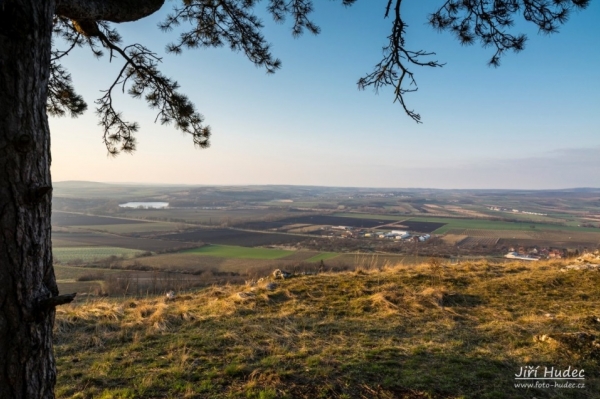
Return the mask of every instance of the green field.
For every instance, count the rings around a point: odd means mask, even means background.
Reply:
[[[103,259],[112,256],[131,257],[144,252],[138,250],[116,247],[59,247],[57,248],[53,248],[53,257],[55,261],[62,262],[67,262],[79,260],[83,262],[88,262]]]
[[[536,215],[520,213],[516,213],[504,211],[495,211],[491,210],[484,206],[461,206],[463,209],[472,211],[487,215],[491,218],[505,218],[517,220],[525,222],[535,222],[543,224],[546,223],[561,223],[565,221],[564,218],[561,218],[553,216]],[[465,217],[465,215],[458,214],[457,216]]]
[[[314,256],[309,258],[304,261],[309,262],[318,262],[334,258],[340,255],[337,253],[326,252]]]
[[[353,213],[336,213],[332,216],[385,220],[407,220],[421,222],[446,223],[446,225],[441,227],[433,232],[435,234],[443,234],[452,229],[476,229],[499,230],[533,230],[532,225],[536,230],[565,231],[572,231],[594,233],[600,233],[600,229],[589,228],[577,226],[580,222],[567,223],[566,225],[543,223],[536,223],[525,220],[521,223],[492,220],[478,219],[447,218],[441,217],[414,217]],[[513,217],[518,218],[531,215],[522,215],[516,214],[514,215],[506,213],[505,217]],[[563,222],[562,218],[556,222]],[[545,216],[545,220],[551,219]]]
[[[195,249],[189,250],[181,252],[187,254],[195,254],[226,258],[253,259],[280,259],[294,253],[294,251],[281,250],[277,249],[257,248],[242,247],[238,246],[218,245],[209,245]]]
[[[422,222],[447,223],[432,233],[436,234],[443,234],[452,229],[476,229],[499,230],[534,230],[571,231],[595,233],[600,232],[598,229],[589,228],[574,226],[569,226],[538,223],[530,223],[526,222],[520,223],[487,220],[471,219],[436,218],[436,217],[414,217],[406,220]]]

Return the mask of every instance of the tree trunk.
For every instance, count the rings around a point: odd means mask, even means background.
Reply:
[[[52,263],[51,242],[51,221],[50,137],[46,111],[46,101],[50,60],[52,21],[55,5],[55,0],[0,0],[0,399],[21,398],[25,399],[52,398],[56,377],[52,338],[56,299],[47,301],[58,294]]]

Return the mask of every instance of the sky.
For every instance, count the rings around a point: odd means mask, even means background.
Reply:
[[[452,35],[435,31],[425,21],[439,2],[404,1],[402,12],[407,26],[407,48],[436,52],[432,58],[446,64],[441,68],[412,68],[420,90],[405,97],[408,106],[421,114],[423,124],[414,123],[393,100],[392,90],[358,91],[356,84],[380,59],[392,21],[383,19],[386,0],[359,0],[352,7],[343,7],[340,1],[316,1],[312,19],[322,28],[317,37],[307,32],[298,38],[291,37],[291,23],[275,24],[264,11],[266,1],[256,11],[265,23],[264,35],[271,44],[274,56],[282,60],[282,68],[270,76],[240,54],[226,48],[189,50],[178,56],[164,53],[165,46],[176,39],[177,32],[161,32],[157,27],[175,4],[168,0],[159,12],[140,21],[116,25],[126,44],[140,42],[163,56],[160,70],[180,83],[182,92],[188,95],[213,131],[209,149],[195,149],[191,138],[172,127],[154,123],[156,113],[142,101],[118,94],[114,100],[126,119],[140,123],[137,151],[132,155],[107,156],[93,103],[111,83],[122,64],[120,59],[96,58],[86,49],[76,49],[64,62],[78,91],[87,101],[90,109],[80,118],[50,118],[52,161],[51,172],[54,181],[81,180],[85,181],[219,185],[278,184],[365,187],[474,189],[546,189],[600,186],[600,23],[600,1],[594,0],[586,11],[573,13],[557,35],[543,35],[519,20],[514,31],[529,34],[524,52],[506,54],[499,69],[486,66],[493,50],[478,45],[462,47]]]

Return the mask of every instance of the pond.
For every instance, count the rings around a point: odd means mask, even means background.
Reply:
[[[128,208],[133,208],[154,209],[161,209],[166,208],[170,205],[169,204],[168,202],[130,202],[122,204],[118,205],[121,207]]]

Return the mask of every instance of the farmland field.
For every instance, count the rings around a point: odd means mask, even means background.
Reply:
[[[252,232],[228,229],[212,229],[207,228],[203,229],[199,229],[177,233],[168,234],[156,237],[169,240],[177,240],[191,242],[203,242],[212,244],[227,245],[234,245],[247,247],[293,243],[304,240],[304,237],[284,234]]]
[[[480,246],[494,247],[498,242],[500,238],[488,237],[477,237],[469,236],[456,244],[464,248]]]
[[[498,238],[512,242],[530,242],[531,245],[552,245],[552,243],[559,245],[569,244],[569,246],[578,245],[594,245],[600,242],[600,233],[573,231],[552,231],[532,229],[527,231],[511,230],[494,230],[472,229],[453,229],[447,231],[446,236],[461,236]]]
[[[355,256],[346,254],[353,251],[407,253],[452,256],[458,253],[479,255],[485,252],[496,255],[502,246],[543,246],[567,249],[594,249],[600,247],[600,189],[535,191],[525,190],[481,190],[369,189],[286,186],[235,187],[110,185],[85,182],[66,182],[57,184],[52,240],[55,248],[113,247],[155,252],[178,251],[195,248],[205,244],[241,247],[278,247],[282,250],[304,248],[275,259],[250,259],[181,253],[175,257],[152,260],[146,257],[127,260],[120,263],[160,263],[160,269],[201,271],[220,270],[225,264],[228,270],[273,266],[277,263],[284,267],[312,260],[341,264]],[[378,230],[405,230],[418,235],[428,233],[435,237],[431,241],[409,245],[404,241],[392,242],[369,239],[332,230],[329,226],[345,226]],[[158,201],[170,203],[169,209],[126,209],[118,207],[120,203],[131,201]],[[548,215],[528,215],[522,211],[538,212]],[[340,251],[340,255],[332,258],[327,254]],[[508,211],[494,211],[489,208],[497,207]],[[458,243],[462,248],[447,248]],[[586,223],[597,228],[580,227]],[[399,261],[397,256],[388,261]]]
[[[293,253],[292,251],[289,251],[277,249],[253,248],[237,246],[219,245],[209,245],[198,248],[182,251],[185,254],[193,254],[218,257],[229,258],[252,259],[276,259],[283,258]]]
[[[170,250],[191,245],[189,244],[180,242],[146,238],[123,237],[109,234],[105,234],[96,232],[78,231],[74,233],[58,232],[52,231],[52,239],[54,247],[67,246],[88,246],[113,247],[126,248],[144,251],[157,251]]]
[[[512,238],[521,239],[526,239],[535,238],[534,233],[529,231],[509,230],[495,230],[473,229],[451,229],[453,230],[448,230],[446,234],[461,235],[467,236],[482,237]]]
[[[111,217],[87,215],[76,213],[63,212],[59,211],[54,211],[52,214],[52,225],[57,226],[77,226],[100,225],[134,224],[143,224],[148,222],[139,220],[135,220]]]
[[[188,273],[199,273],[210,270],[222,270],[222,265],[229,259],[211,256],[201,256],[191,253],[179,253],[163,254],[132,260],[121,262],[126,267],[132,266],[136,260],[144,266],[148,266],[157,270],[174,271]]]
[[[332,259],[340,255],[341,254],[337,253],[326,252],[314,256],[305,260],[308,262],[318,262],[326,260]]]
[[[431,233],[439,229],[445,225],[444,223],[427,222],[408,220],[401,221],[383,226],[380,226],[389,229],[404,230],[408,230],[413,232],[424,233]]]
[[[511,219],[515,219],[522,220],[525,222],[549,223],[564,222],[567,220],[563,217],[559,217],[556,215],[549,215],[545,216],[543,215],[521,214],[523,213],[504,212],[490,211],[486,214],[492,217],[506,217]]]
[[[362,226],[371,228],[383,225],[387,228],[404,229],[421,233],[431,233],[443,227],[450,221],[455,219],[448,219],[438,218],[435,220],[422,220],[419,218],[408,218],[404,216],[378,215],[374,214],[339,213],[334,216],[347,219],[353,219],[355,224],[357,220],[371,220],[380,223],[369,226]],[[341,222],[338,224],[353,226],[355,225]]]
[[[79,260],[87,262],[103,259],[111,256],[128,257],[132,257],[138,254],[142,253],[142,251],[125,248],[115,247],[59,247],[57,248],[53,248],[53,257],[56,262],[67,262]]]
[[[141,220],[102,216],[87,215],[78,213],[55,211],[52,215],[52,226],[56,229],[61,229],[71,227],[94,231],[102,231],[114,234],[124,234],[141,233],[164,232],[179,230],[190,226],[183,223],[159,222],[153,222]]]
[[[296,260],[288,260],[284,257],[277,259],[263,259],[231,258],[215,256],[201,255],[197,253],[177,253],[173,254],[165,254],[142,258],[138,260],[142,265],[151,267],[158,270],[183,272],[187,273],[200,274],[204,272],[223,273],[259,273],[265,276],[271,273],[274,269],[281,268],[292,268],[300,262]],[[135,261],[131,260],[123,262],[124,265],[130,265]]]
[[[568,240],[578,241],[593,242],[600,242],[600,233],[595,233],[575,231],[538,231],[532,233],[532,237],[536,239],[553,240],[563,241]]]
[[[285,217],[288,213],[282,210],[258,209],[213,209],[170,208],[172,209],[134,209],[125,211],[119,214],[128,217],[146,219],[154,219],[170,221],[183,221],[193,223],[212,225],[219,225],[225,223],[240,223],[270,217]]]
[[[571,248],[580,246],[585,247],[596,247],[600,246],[600,234],[596,233],[581,232],[575,231],[538,231],[530,233],[532,238],[516,240],[509,237],[503,237],[502,242],[524,245],[534,245],[557,246],[562,246]]]
[[[400,221],[406,219],[406,216],[396,215],[375,214],[355,213],[344,212],[342,213],[335,213],[331,216],[335,217],[339,217],[355,219],[370,219],[374,220],[383,221],[389,223],[389,221]],[[411,210],[415,208],[410,207]]]
[[[597,229],[574,226],[565,226],[556,224],[547,224],[522,222],[522,223],[489,220],[448,218],[414,217],[407,220],[408,221],[428,222],[441,223],[445,223],[446,225],[434,231],[435,234],[443,234],[453,229],[471,229],[494,230],[523,230],[527,231],[535,229],[540,230],[571,231],[597,233],[600,237],[600,231]]]
[[[61,265],[54,265],[55,274],[57,281],[62,282],[75,281],[82,276],[93,274],[104,275],[108,275],[122,272],[121,270],[115,269],[93,268],[85,267],[81,267]]]
[[[517,245],[527,247],[540,246],[575,249],[578,248],[596,248],[600,247],[600,242],[596,241],[593,242],[570,239],[565,236],[563,240],[532,239],[522,239],[518,240],[514,239],[503,238],[499,240],[498,245],[507,246],[515,246]]]
[[[318,233],[325,229],[328,226],[320,225],[314,225],[298,224],[294,224],[296,225],[285,226],[280,229],[289,233],[293,233],[310,234]],[[296,227],[289,227],[294,226]]]
[[[93,293],[102,289],[102,283],[97,281],[87,281],[83,282],[75,281],[58,281],[57,284],[60,292],[71,293],[76,293],[80,294],[85,293]]]
[[[53,248],[64,247],[84,247],[92,245],[94,245],[87,242],[70,240],[66,239],[62,237],[58,237],[57,233],[53,232],[52,235],[52,244]]]
[[[284,258],[281,259],[283,260],[296,261],[300,262],[301,261],[305,261],[310,258],[311,258],[320,254],[320,252],[316,251],[301,250],[299,251],[294,251],[289,255]]]
[[[338,225],[349,226],[359,228],[370,228],[389,223],[389,220],[383,219],[372,219],[348,217],[321,215],[306,215],[282,219],[275,221],[266,221],[245,223],[237,226],[243,228],[260,230],[279,229],[288,225],[297,224],[323,225],[340,226]]]
[[[99,231],[114,234],[132,234],[137,233],[141,234],[156,233],[162,233],[181,230],[189,226],[182,223],[162,222],[149,222],[137,223],[135,222],[130,224],[123,223],[115,224],[89,225],[84,225],[78,226],[79,228],[94,231]]]

